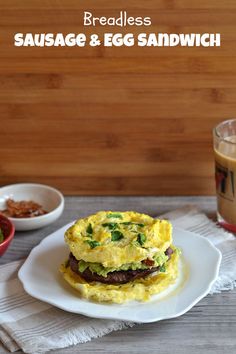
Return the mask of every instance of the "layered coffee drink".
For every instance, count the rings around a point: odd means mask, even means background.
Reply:
[[[236,120],[229,120],[219,124],[214,130],[214,142],[215,164],[216,196],[217,194],[217,212],[218,222],[223,226],[231,231],[236,232]]]

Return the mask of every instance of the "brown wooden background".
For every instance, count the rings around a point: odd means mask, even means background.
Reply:
[[[236,1],[202,0],[123,0],[119,1],[101,0],[0,0],[0,184],[29,181],[51,184],[68,194],[148,194],[175,195],[214,194],[212,143],[211,132],[214,125],[225,118],[236,117]],[[89,48],[35,48],[14,47],[13,40],[15,32],[32,33],[60,32],[67,33],[74,32],[101,33],[112,28],[83,28],[83,10],[91,10],[95,16],[115,16],[121,10],[127,10],[130,16],[151,16],[153,25],[149,28],[130,27],[122,30],[114,28],[113,32],[170,32],[179,33],[200,32],[221,32],[223,46],[210,48],[114,48]]]

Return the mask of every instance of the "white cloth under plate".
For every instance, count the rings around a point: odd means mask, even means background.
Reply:
[[[103,320],[90,318],[80,315],[68,313],[33,298],[25,293],[21,284],[17,277],[17,272],[23,261],[16,261],[0,267],[0,340],[9,351],[13,352],[21,349],[26,353],[43,353],[53,349],[63,348],[73,345],[86,342],[94,338],[100,337],[113,331],[123,329],[134,326],[134,323],[111,320]],[[232,234],[228,233],[221,229],[212,221],[208,219],[205,215],[194,208],[187,206],[185,208],[179,209],[166,214],[162,216],[171,220],[173,225],[197,233],[206,237],[222,252],[222,262],[219,277],[211,289],[211,293],[218,293],[224,290],[233,289],[236,285],[236,239]]]

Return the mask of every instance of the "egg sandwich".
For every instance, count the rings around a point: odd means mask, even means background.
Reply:
[[[152,294],[156,294],[165,289],[176,280],[178,273],[178,259],[179,253],[172,243],[172,224],[166,220],[155,219],[147,215],[131,211],[123,212],[102,211],[86,218],[80,219],[65,232],[65,241],[69,247],[70,251],[68,259],[61,265],[60,270],[67,282],[79,292],[80,296],[93,301],[121,303],[129,300],[147,301]]]

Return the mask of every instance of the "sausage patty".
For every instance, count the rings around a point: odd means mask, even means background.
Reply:
[[[154,267],[146,269],[134,270],[119,271],[115,271],[108,273],[106,277],[101,276],[96,273],[92,273],[89,268],[87,268],[82,272],[79,271],[78,267],[78,263],[79,261],[74,257],[72,253],[70,253],[69,258],[69,265],[72,271],[76,273],[82,277],[82,278],[88,282],[92,282],[94,281],[103,283],[108,284],[122,284],[127,283],[134,280],[138,278],[143,278],[150,274],[155,272],[159,270],[159,267]],[[173,251],[170,247],[166,250],[165,254],[169,256],[169,260]]]

